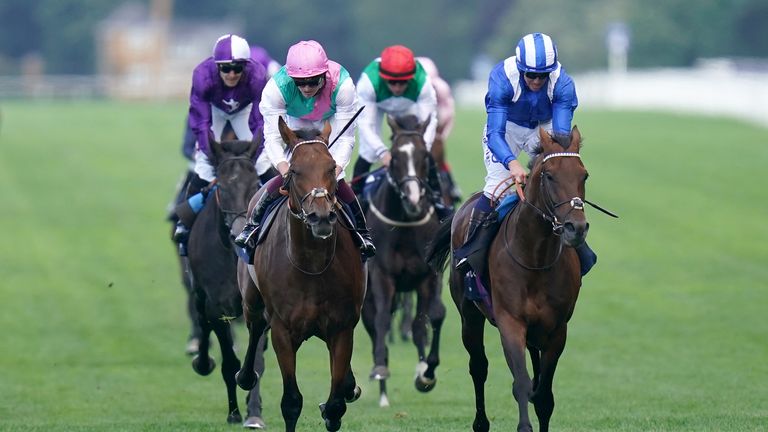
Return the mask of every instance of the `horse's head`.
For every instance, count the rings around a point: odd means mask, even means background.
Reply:
[[[422,124],[415,115],[407,115],[402,117],[394,118],[387,116],[387,121],[392,131],[391,159],[387,173],[388,181],[399,194],[406,214],[410,217],[416,217],[422,213],[422,207],[425,202],[425,187],[429,167],[428,160],[429,154],[424,137],[424,133],[429,123],[429,119]]]
[[[333,232],[333,227],[337,219],[335,208],[337,184],[336,175],[336,163],[328,149],[328,141],[331,131],[330,123],[326,122],[322,131],[314,130],[291,130],[281,117],[279,121],[279,128],[281,135],[291,154],[289,165],[290,169],[284,182],[284,188],[287,192],[289,197],[289,208],[292,215],[305,223],[316,238],[325,239],[331,236]]]
[[[532,159],[531,171],[526,190],[527,199],[542,215],[547,220],[552,223],[554,233],[562,236],[564,243],[570,246],[578,246],[585,240],[589,227],[584,211],[585,184],[588,174],[580,158],[581,134],[574,125],[569,143],[558,143],[544,130],[540,128],[541,153]]]
[[[216,177],[215,199],[224,218],[224,222],[230,233],[242,227],[232,227],[236,220],[245,217],[250,199],[259,187],[259,178],[254,167],[253,157],[262,143],[263,139],[260,132],[250,141],[226,141],[218,142],[211,136],[209,137],[212,153],[211,163],[215,167]]]

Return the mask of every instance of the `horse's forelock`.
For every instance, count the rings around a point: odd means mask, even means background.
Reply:
[[[319,139],[321,135],[321,131],[317,129],[301,129],[293,131],[300,140],[306,140]]]
[[[420,123],[418,117],[414,115],[410,114],[408,115],[400,116],[395,119],[396,123],[404,130],[411,131],[418,130]]]
[[[224,152],[232,154],[236,156],[241,155],[247,151],[251,146],[251,141],[225,141],[221,143],[221,145]]]

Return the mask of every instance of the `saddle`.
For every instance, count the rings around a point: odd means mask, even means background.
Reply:
[[[260,223],[259,233],[255,243],[256,246],[263,242],[268,232],[276,217],[277,211],[282,204],[287,201],[288,197],[286,196],[281,196],[272,203],[270,205],[265,212]],[[252,250],[250,254],[245,248],[235,247],[236,251],[239,257],[247,263],[251,265],[253,261]]]
[[[469,245],[476,249],[482,249],[482,264],[472,270],[468,271],[464,277],[465,298],[473,302],[476,306],[485,316],[492,325],[496,326],[492,305],[492,298],[491,294],[486,287],[489,285],[488,277],[487,251],[497,232],[496,228],[491,236],[485,239],[486,244]],[[508,195],[496,206],[495,211],[498,213],[497,229],[518,203],[519,201],[517,194]]]

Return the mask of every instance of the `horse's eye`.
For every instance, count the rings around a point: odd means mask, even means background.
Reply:
[[[543,175],[545,179],[549,181],[553,181],[554,179],[554,177],[548,172],[544,172]]]

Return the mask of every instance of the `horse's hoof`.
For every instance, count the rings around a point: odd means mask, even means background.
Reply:
[[[193,358],[192,362],[192,366],[195,372],[202,376],[206,376],[210,374],[214,370],[216,366],[215,360],[209,356],[206,362],[203,361],[199,354]]]
[[[344,398],[346,403],[351,403],[356,401],[360,398],[362,391],[360,387],[356,385],[352,393],[352,396],[348,398]]]
[[[385,380],[390,377],[390,373],[387,366],[380,365],[374,367],[371,372],[369,376],[370,380]]]
[[[390,406],[390,403],[386,394],[387,393],[382,393],[380,396],[379,403],[379,407],[382,408],[386,408]]]
[[[331,420],[326,418],[325,420],[325,424],[326,428],[329,432],[334,432],[339,430],[341,426],[341,421],[339,420]]]
[[[436,384],[436,378],[429,378],[424,375],[428,367],[427,363],[422,361],[417,364],[416,370],[416,374],[414,379],[414,383],[416,388],[419,392],[425,393],[432,390]]]
[[[185,348],[185,354],[191,356],[197,355],[199,352],[199,339],[197,338],[190,338],[187,342],[187,344]]]
[[[261,417],[256,416],[252,416],[247,418],[243,424],[243,428],[254,429],[266,429],[266,425],[264,421]]]
[[[230,424],[240,424],[242,421],[242,417],[239,411],[240,410],[235,410],[227,416],[227,423]]]
[[[235,376],[238,386],[242,389],[248,391],[252,390],[256,385],[259,379],[259,374],[255,373],[250,377],[247,376],[247,374],[242,374],[241,371],[238,371]]]

